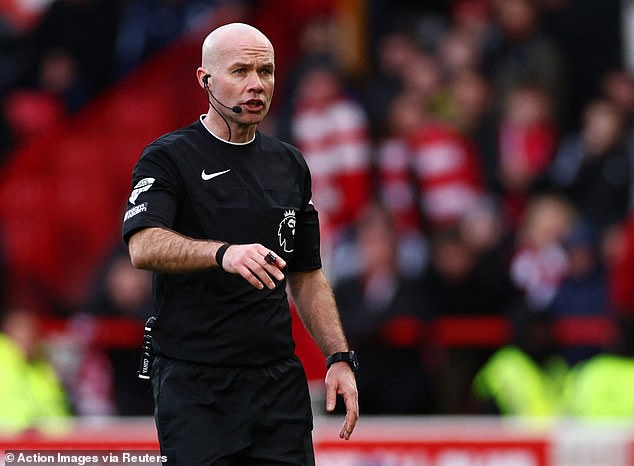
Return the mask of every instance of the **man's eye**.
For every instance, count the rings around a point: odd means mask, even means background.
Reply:
[[[266,75],[272,75],[273,73],[271,69],[263,69],[259,71],[261,72],[259,73]]]
[[[235,74],[244,74],[245,70],[244,68],[240,68],[235,70],[232,72]]]

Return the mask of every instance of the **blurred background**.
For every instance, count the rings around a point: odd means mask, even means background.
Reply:
[[[333,420],[322,411],[323,359],[295,316],[295,335],[315,399],[316,443],[320,464],[508,465],[634,465],[634,1],[630,0],[243,0],[2,0],[0,4],[0,441],[18,447],[50,430],[50,419],[66,419],[67,426],[97,418],[112,427],[89,438],[90,445],[153,447],[150,386],[136,379],[144,321],[150,314],[151,275],[133,268],[119,234],[133,167],[143,147],[162,134],[192,122],[207,109],[207,99],[194,80],[203,38],[216,26],[237,20],[255,25],[273,41],[276,54],[276,91],[271,113],[259,129],[300,147],[312,171],[315,204],[321,214],[323,267],[332,282],[351,347],[359,350],[362,368],[358,375],[362,418],[358,440],[346,450],[319,434]],[[114,435],[130,429],[142,433],[138,444]],[[598,422],[604,435],[574,429]],[[66,446],[69,436],[51,445]]]

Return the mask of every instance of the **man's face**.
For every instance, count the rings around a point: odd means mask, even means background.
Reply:
[[[233,36],[235,40],[224,41],[219,48],[211,73],[210,87],[215,96],[224,104],[230,107],[237,105],[242,106],[242,112],[238,114],[226,109],[224,114],[239,124],[251,125],[260,123],[268,112],[273,94],[274,88],[274,52],[269,42],[257,36],[247,35],[240,37]]]

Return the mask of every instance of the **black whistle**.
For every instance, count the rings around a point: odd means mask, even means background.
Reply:
[[[139,379],[149,380],[151,372],[153,359],[152,337],[151,332],[156,319],[154,315],[147,319],[144,330],[141,358],[137,375]]]

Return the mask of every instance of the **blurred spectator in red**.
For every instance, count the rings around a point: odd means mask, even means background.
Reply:
[[[484,193],[479,155],[471,141],[450,126],[432,118],[425,109],[426,101],[425,96],[410,89],[394,100],[390,108],[390,136],[380,143],[378,154],[379,180],[379,191],[390,209],[394,211],[400,229],[417,228],[427,234],[435,229],[457,222]]]
[[[504,104],[502,119],[499,125],[499,155],[498,168],[506,219],[515,228],[521,217],[528,198],[542,184],[545,171],[553,158],[558,136],[553,118],[551,102],[547,94],[537,87],[530,85],[517,87],[510,91]]]
[[[601,232],[610,225],[621,223],[627,217],[632,189],[634,166],[634,145],[630,138],[622,113],[615,104],[604,99],[596,99],[588,104],[584,113],[581,132],[565,137],[550,168],[550,178],[554,186],[559,189],[570,199],[582,216]]]
[[[504,101],[508,93],[519,85],[529,83],[544,90],[547,97],[552,100],[554,114],[559,118],[563,105],[562,99],[564,95],[563,78],[563,66],[561,56],[554,43],[540,31],[538,4],[533,0],[491,0],[491,6],[495,31],[489,38],[483,49],[483,62],[485,73],[491,80],[496,93],[496,101]]]
[[[408,414],[433,412],[434,399],[430,376],[423,362],[423,351],[425,344],[425,323],[430,317],[424,304],[418,280],[405,277],[399,273],[397,254],[397,237],[388,210],[377,204],[373,204],[364,210],[355,228],[357,252],[361,267],[358,273],[339,282],[334,289],[341,315],[342,323],[350,341],[350,345],[364,355],[363,371],[358,371],[357,380],[359,386],[360,402],[366,414]],[[383,383],[387,379],[400,381],[394,384]]]
[[[592,316],[609,318],[612,313],[610,307],[608,288],[608,279],[606,270],[602,263],[599,245],[599,238],[593,226],[584,221],[577,221],[565,237],[562,242],[566,256],[566,272],[547,310],[555,319],[565,317],[583,317]],[[590,345],[561,348],[561,352],[570,366],[580,361],[591,357],[601,352],[603,348]]]
[[[371,175],[370,144],[367,115],[359,103],[346,94],[340,77],[331,66],[317,66],[304,74],[299,86],[293,114],[293,140],[303,153],[312,173],[312,188],[314,204],[319,211],[326,245],[330,234],[331,244],[346,227],[351,225],[370,199]]]
[[[405,270],[417,273],[421,273],[425,260],[425,247],[423,234],[422,215],[418,204],[419,194],[413,178],[413,154],[409,144],[410,137],[424,124],[425,116],[423,101],[417,94],[410,92],[397,95],[391,102],[387,114],[387,127],[385,135],[377,144],[375,164],[377,172],[377,195],[383,205],[389,210],[399,239],[402,261]]]
[[[96,279],[85,310],[89,314],[100,317],[130,319],[139,323],[137,328],[141,329],[148,317],[152,315],[151,292],[151,273],[137,269],[132,266],[126,249],[117,247],[104,265]],[[146,383],[136,378],[139,362],[141,340],[139,345],[131,348],[121,347],[108,348],[107,355],[113,370],[113,392],[116,411],[118,415],[151,415],[153,411],[153,403]]]
[[[515,250],[510,267],[511,278],[516,286],[523,292],[526,307],[529,311],[544,312],[552,302],[567,272],[568,264],[567,258],[561,242],[569,233],[576,218],[576,212],[567,200],[559,196],[548,194],[541,194],[531,198],[523,215],[522,221],[517,236]]]
[[[279,138],[286,141],[293,141],[294,136],[292,128],[294,107],[297,100],[302,80],[305,74],[320,66],[327,67],[335,67],[337,63],[335,42],[338,36],[337,26],[334,17],[330,15],[319,15],[307,20],[299,32],[297,43],[297,55],[293,61],[288,73],[283,80],[284,88],[276,115],[276,132]]]
[[[484,187],[481,170],[480,157],[472,141],[468,139],[450,126],[427,117],[422,125],[414,132],[408,142],[412,153],[411,168],[419,194],[419,202],[426,224],[427,229],[431,231],[455,223],[477,203],[484,193]]]

